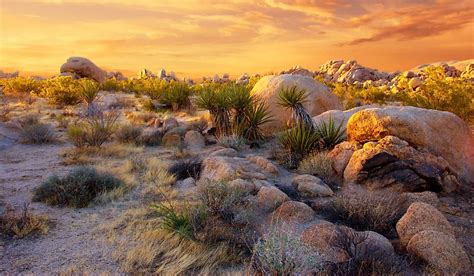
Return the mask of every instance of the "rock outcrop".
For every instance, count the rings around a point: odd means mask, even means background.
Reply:
[[[371,108],[360,111],[351,116],[347,124],[347,135],[350,140],[362,143],[379,140],[390,135],[396,136],[419,149],[423,149],[434,155],[444,158],[449,164],[451,169],[465,180],[470,181],[474,180],[474,160],[468,160],[473,157],[468,154],[472,151],[473,143],[468,126],[464,121],[455,115],[449,112],[433,110],[407,106],[402,107],[396,106],[389,106],[381,108]]]
[[[357,83],[363,83],[367,81],[378,81],[384,84],[388,83],[396,74],[385,72],[378,71],[378,70],[365,67],[357,63],[357,61],[353,60],[345,62],[341,60],[336,61],[330,61],[320,66],[319,73],[327,81],[336,82],[340,82],[352,84]]]
[[[88,59],[83,57],[71,57],[60,67],[60,73],[71,73],[76,75],[82,78],[89,78],[101,83],[103,83],[107,78],[107,73],[92,62]]]
[[[272,116],[273,121],[266,123],[263,127],[264,131],[272,133],[271,132],[282,130],[291,116],[291,111],[283,107],[278,104],[278,96],[281,89],[295,87],[306,90],[307,102],[303,105],[307,111],[312,117],[328,110],[337,109],[342,109],[342,105],[338,98],[332,93],[328,87],[315,80],[310,77],[299,75],[292,75],[286,74],[276,76],[272,75],[263,77],[259,80],[252,90],[252,94],[260,97],[266,101]]]

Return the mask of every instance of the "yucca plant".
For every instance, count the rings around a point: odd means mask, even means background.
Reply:
[[[262,125],[271,121],[272,117],[270,112],[267,106],[264,102],[260,101],[256,101],[247,112],[243,123],[241,123],[242,127],[243,135],[248,141],[252,142],[261,140],[265,137],[262,129]]]
[[[181,82],[175,82],[173,81],[166,85],[163,90],[162,95],[158,98],[160,103],[165,104],[163,105],[171,106],[173,110],[177,110],[184,107],[189,106],[190,102],[189,97],[192,93],[192,91],[188,84]]]
[[[298,121],[294,127],[283,132],[278,136],[278,138],[283,147],[291,154],[292,166],[297,166],[300,161],[310,153],[320,147],[320,138],[318,134],[314,129],[307,126],[304,122]]]
[[[344,122],[342,121],[337,127],[334,118],[330,117],[328,122],[322,120],[321,123],[315,126],[315,131],[320,138],[324,148],[329,150],[333,148],[338,144],[344,141],[346,137],[345,132],[342,128]]]
[[[231,98],[231,105],[234,110],[234,123],[238,124],[244,121],[247,114],[252,108],[255,101],[255,96],[251,95],[249,90],[243,85],[232,84],[225,87],[229,94]]]
[[[196,103],[199,108],[209,110],[212,120],[216,128],[216,132],[217,136],[228,135],[231,131],[231,99],[228,94],[227,90],[217,87],[210,87],[210,86],[203,89],[197,98]]]
[[[311,117],[305,109],[303,105],[306,101],[306,91],[303,89],[299,89],[295,86],[291,87],[285,87],[280,90],[278,96],[278,104],[288,109],[292,110],[292,117],[287,125],[291,126],[296,124],[300,121],[304,123],[308,128],[313,128],[313,122]]]
[[[93,105],[93,101],[94,101],[98,94],[100,89],[100,85],[94,81],[86,79],[81,79],[79,82],[78,96],[87,106],[87,114],[88,116],[96,114],[97,110],[97,108]]]

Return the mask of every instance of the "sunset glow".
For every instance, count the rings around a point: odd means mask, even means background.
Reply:
[[[397,0],[393,1],[351,0],[257,0],[251,1],[239,0],[223,1],[201,0],[160,1],[132,0],[38,0],[34,1],[16,0],[0,0],[1,43],[0,48],[0,69],[8,71],[19,70],[23,75],[32,74],[52,75],[58,73],[60,65],[70,56],[86,56],[106,70],[118,70],[133,76],[141,67],[156,71],[162,68],[174,71],[181,77],[197,77],[227,72],[233,77],[245,72],[258,73],[283,70],[298,65],[314,70],[326,61],[336,59],[355,59],[363,65],[384,70],[404,70],[420,64],[441,61],[469,59],[474,57],[474,3],[470,0]]]

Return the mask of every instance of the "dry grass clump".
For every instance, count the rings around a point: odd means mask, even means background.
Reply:
[[[333,189],[338,187],[338,183],[337,178],[334,171],[332,167],[332,161],[329,157],[327,152],[314,152],[302,160],[299,164],[298,169],[298,173],[303,174],[309,174],[314,175],[320,178]]]
[[[128,145],[118,144],[111,144],[99,148],[95,147],[91,147],[75,148],[68,149],[62,152],[61,156],[63,159],[62,164],[67,165],[83,165],[96,163],[99,159],[110,158],[117,158],[121,159],[129,157],[132,155],[142,153],[144,149],[141,147],[137,147]]]
[[[218,144],[219,144],[225,147],[234,149],[238,151],[242,150],[245,147],[246,143],[246,139],[236,135],[223,135],[218,138]]]
[[[178,179],[176,180],[182,180],[191,177],[198,179],[202,168],[202,160],[197,158],[192,158],[190,159],[180,160],[175,163],[169,167],[168,172],[173,175]]]
[[[0,232],[3,236],[17,238],[21,239],[35,234],[46,234],[49,229],[49,220],[47,216],[43,215],[35,215],[30,212],[28,204],[25,204],[20,212],[11,207],[7,207],[4,213],[0,215]]]
[[[162,130],[154,130],[150,132],[143,133],[140,137],[139,143],[143,145],[144,146],[150,146],[148,147],[158,146],[161,144],[164,133]]]
[[[322,268],[323,262],[322,257],[319,253],[303,244],[297,235],[280,230],[272,229],[263,238],[258,241],[254,247],[252,262],[252,267],[255,272],[264,275],[311,275],[318,272]]]
[[[79,167],[70,172],[69,174],[62,178],[55,175],[51,177],[34,190],[33,201],[39,201],[50,205],[54,205],[81,208],[88,206],[99,194],[116,189],[123,185],[123,182],[119,179],[108,173],[101,173],[90,167]]]
[[[43,144],[52,143],[56,141],[56,140],[53,128],[49,124],[38,123],[29,125],[22,128],[20,135],[22,143],[29,144]]]
[[[404,213],[406,210],[406,204],[403,203],[397,195],[377,193],[373,192],[368,193],[354,192],[356,193],[343,194],[336,197],[334,202],[333,209],[335,213],[342,221],[344,223],[357,230],[364,231],[369,230],[377,232],[386,236],[392,236],[396,235],[395,230],[395,225]]]
[[[116,134],[115,134],[118,141],[122,143],[129,143],[140,144],[140,139],[143,132],[143,128],[138,126],[128,125],[123,125],[117,130]]]
[[[126,112],[125,115],[129,122],[134,125],[146,125],[150,124],[155,121],[158,117],[159,116],[155,113],[149,112]]]
[[[161,199],[165,198],[170,200],[176,197],[177,193],[172,187],[176,182],[176,177],[168,172],[168,166],[164,162],[157,158],[150,158],[147,162],[147,167],[144,173],[142,178],[143,188],[143,193],[146,197],[150,197],[153,199]]]

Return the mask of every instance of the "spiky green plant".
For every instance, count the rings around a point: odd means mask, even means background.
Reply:
[[[171,204],[166,205],[162,203],[157,205],[152,205],[152,208],[156,210],[161,216],[162,214],[161,221],[161,227],[165,230],[170,232],[175,233],[185,238],[190,239],[194,239],[193,226],[190,217],[186,214],[179,213]]]
[[[251,142],[262,140],[265,136],[262,129],[262,125],[271,121],[272,117],[267,105],[263,101],[254,102],[250,109],[247,111],[244,122],[242,123],[243,135],[245,138]]]
[[[88,79],[81,79],[79,82],[80,87],[78,91],[78,95],[80,99],[84,102],[89,105],[94,101],[98,94],[100,89],[100,85],[96,82]]]
[[[344,141],[346,137],[345,132],[342,128],[344,122],[342,121],[337,127],[334,118],[330,117],[328,121],[322,120],[321,123],[315,126],[315,131],[322,141],[323,147],[329,150],[333,148],[338,144]]]
[[[307,100],[306,93],[305,89],[299,89],[295,86],[291,87],[284,87],[279,91],[278,98],[278,104],[288,109],[292,110],[292,117],[289,122],[289,125],[295,125],[299,121],[303,122],[308,128],[313,128],[313,122],[311,117],[305,109],[303,105]]]
[[[189,97],[192,93],[192,90],[187,83],[173,81],[164,86],[162,93],[158,99],[161,104],[172,107],[173,110],[175,110],[189,106],[190,102]]]
[[[214,87],[210,86],[204,88],[198,96],[196,102],[198,108],[202,109],[209,110],[212,120],[216,128],[216,132],[217,136],[229,135],[231,130],[231,98],[228,94],[228,90],[224,89],[221,87]]]
[[[255,96],[251,95],[249,90],[243,85],[232,84],[224,87],[224,89],[228,90],[229,95],[231,98],[231,105],[234,110],[234,123],[238,124],[244,121],[247,114],[253,106],[255,100]]]
[[[283,147],[291,154],[293,166],[297,166],[300,161],[310,153],[315,150],[319,148],[320,144],[320,139],[319,134],[315,132],[313,128],[307,127],[302,121],[298,121],[294,127],[283,132],[278,136],[278,138]]]

